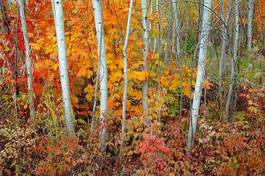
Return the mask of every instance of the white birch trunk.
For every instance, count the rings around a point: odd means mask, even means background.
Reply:
[[[226,58],[226,49],[228,38],[229,19],[231,13],[232,7],[232,0],[229,0],[228,4],[227,15],[226,13],[226,18],[224,18],[224,0],[220,0],[220,10],[221,26],[221,55],[219,63],[218,81],[219,91],[219,95],[220,105],[222,105],[222,84],[223,68],[225,64]]]
[[[144,32],[143,34],[144,46],[145,44],[144,51],[144,59],[143,71],[148,72],[148,66],[147,59],[149,47],[148,30],[148,20],[147,15],[148,5],[148,1],[146,0],[141,0],[142,18],[142,24]],[[147,115],[148,117],[148,77],[147,79],[144,83],[143,88],[143,98],[142,103],[143,101],[143,106],[145,121],[146,126],[148,122]]]
[[[99,67],[100,63],[99,65],[99,59],[98,61],[98,65],[96,79],[94,90],[94,97],[93,102],[92,117],[90,131],[91,134],[93,134],[94,128],[96,123],[95,114],[96,114],[97,100],[98,87],[99,81],[99,75],[100,71]],[[98,58],[101,58],[100,54]],[[101,51],[98,52],[101,53]]]
[[[128,15],[127,26],[125,40],[123,48],[123,61],[124,66],[123,70],[124,74],[124,92],[123,96],[122,113],[122,145],[124,142],[125,133],[126,127],[126,105],[127,101],[128,87],[128,72],[127,55],[127,49],[130,32],[131,19],[132,13],[133,4],[133,0],[130,0],[129,13]]]
[[[180,59],[179,58],[181,54],[180,41],[180,27],[179,23],[178,10],[178,5],[177,0],[173,0],[171,1],[173,8],[173,15],[174,19],[173,32],[173,46],[175,49],[175,43],[176,45],[176,59]]]
[[[24,39],[25,51],[26,69],[27,75],[28,93],[29,98],[30,114],[30,118],[33,118],[34,116],[34,100],[33,83],[32,70],[31,55],[30,51],[29,40],[28,36],[26,20],[25,13],[24,1],[22,0],[18,0],[18,2],[20,14],[21,21],[23,34]]]
[[[233,56],[231,68],[230,82],[229,87],[228,95],[226,105],[226,109],[225,116],[229,121],[233,120],[230,116],[229,118],[230,105],[233,92],[235,85],[236,78],[236,74],[237,56],[238,45],[239,27],[239,15],[238,0],[235,0],[234,3],[234,23],[234,30],[233,47]]]
[[[198,71],[196,81],[195,89],[192,106],[191,113],[191,119],[189,127],[188,137],[187,148],[190,151],[194,144],[197,125],[197,124],[200,102],[202,91],[202,85],[205,75],[205,61],[207,54],[207,47],[208,37],[211,26],[211,14],[212,0],[205,0],[204,3],[203,13],[202,20],[202,29],[200,37],[199,46]]]
[[[63,9],[62,4],[62,0],[52,0],[53,9],[55,24],[57,43],[58,50],[59,64],[60,77],[64,108],[65,118],[67,134],[71,136],[74,135],[74,126],[71,107],[71,103],[69,85],[68,67],[67,62],[66,46],[65,42],[64,21]]]
[[[103,25],[102,6],[102,1],[100,0],[93,0],[94,15],[95,21],[97,40],[98,45],[99,67],[100,71],[99,75],[100,85],[100,115],[101,127],[100,137],[101,151],[105,151],[106,135],[106,126],[105,128],[106,119],[108,111],[108,73],[106,59],[106,55],[105,42]]]
[[[202,19],[203,21],[202,17],[203,18],[204,4],[204,0],[199,0],[199,24],[198,22],[199,26],[199,36],[198,37],[200,41],[200,37],[202,29]]]
[[[249,51],[252,47],[252,29],[253,17],[254,1],[255,0],[248,0],[248,25],[247,23],[248,29],[247,27],[248,31],[247,29],[248,44],[247,42],[248,49]]]

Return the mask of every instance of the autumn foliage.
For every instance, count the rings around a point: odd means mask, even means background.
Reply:
[[[190,117],[190,110],[197,73],[196,66],[196,42],[198,19],[197,4],[182,2],[179,6],[183,32],[183,59],[180,64],[175,58],[172,44],[167,43],[166,35],[168,20],[167,4],[162,3],[161,8],[165,13],[164,17],[159,11],[149,12],[148,19],[151,24],[152,28],[149,33],[150,40],[161,37],[161,50],[159,54],[151,47],[147,58],[149,66],[147,72],[142,70],[143,64],[143,49],[141,15],[141,5],[139,0],[135,0],[133,10],[128,49],[128,91],[126,133],[124,144],[121,144],[121,127],[123,84],[123,55],[122,51],[126,28],[129,0],[103,0],[103,9],[105,40],[108,71],[109,75],[108,80],[108,119],[104,124],[107,128],[108,133],[105,153],[100,153],[98,137],[102,124],[97,123],[93,132],[89,129],[92,122],[94,97],[98,106],[100,94],[98,90],[95,95],[98,64],[98,54],[93,13],[92,1],[80,0],[67,0],[63,1],[65,32],[70,82],[70,88],[73,112],[75,117],[76,136],[69,138],[64,130],[63,111],[59,73],[59,67],[53,14],[50,1],[44,0],[28,0],[25,10],[26,14],[33,67],[33,84],[36,115],[34,119],[29,119],[29,111],[25,65],[23,36],[16,3],[9,3],[4,0],[6,21],[0,21],[8,30],[1,31],[0,42],[0,175],[20,175],[24,173],[30,175],[118,175],[122,173],[126,175],[214,175],[219,176],[256,175],[265,173],[265,113],[264,58],[261,51],[265,50],[261,39],[265,32],[265,0],[256,0],[254,23],[254,34],[253,43],[262,49],[241,55],[253,59],[254,78],[263,86],[258,86],[250,80],[239,79],[236,90],[237,98],[234,103],[235,119],[233,123],[225,122],[217,100],[217,83],[214,77],[217,72],[210,62],[217,62],[208,57],[206,61],[212,73],[207,75],[203,85],[203,93],[200,112],[201,117],[198,124],[197,144],[190,153],[186,151],[186,140]],[[148,95],[150,126],[145,126],[144,121],[142,103],[142,85],[145,80],[149,81]],[[97,106],[95,114],[96,121],[99,121],[99,107]],[[216,16],[219,12],[218,2],[214,1]],[[162,62],[167,52],[169,63]],[[245,18],[241,16],[241,24],[244,28]],[[219,43],[220,37],[213,37],[215,42]],[[213,27],[218,18],[213,16]],[[224,82],[224,91],[227,87],[228,82]],[[185,28],[184,22],[190,26]],[[246,69],[251,66],[241,66]],[[254,69],[259,66],[259,72]],[[159,25],[159,29],[153,27]]]

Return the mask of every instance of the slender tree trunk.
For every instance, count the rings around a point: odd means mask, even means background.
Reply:
[[[97,94],[100,74],[100,59],[98,59],[98,63],[97,74],[95,86],[94,91],[94,96],[93,107],[92,114],[93,112],[92,117],[91,127],[90,131],[92,135],[94,128],[96,122],[95,119],[96,121],[95,117],[97,102]],[[102,47],[99,47],[98,54],[98,58],[101,58],[102,51]],[[99,41],[100,45],[102,42],[102,32],[100,36],[100,43]]]
[[[128,72],[127,55],[127,49],[130,32],[131,19],[132,13],[133,4],[133,0],[130,0],[129,13],[128,15],[127,26],[125,40],[123,48],[123,54],[124,70],[123,68],[124,76],[124,92],[123,96],[122,113],[122,145],[124,142],[125,133],[126,127],[126,106],[128,90]]]
[[[184,40],[183,42],[184,46],[187,46],[188,42],[189,27],[189,5],[188,1],[185,1],[184,17],[185,15],[186,19],[185,17],[183,23],[184,30],[183,28],[184,34],[183,32]],[[182,84],[183,76],[183,65],[182,60],[181,58],[180,69],[180,83],[181,81],[180,90],[180,106],[179,111],[180,111],[179,115],[180,119],[182,118],[183,96],[183,82]],[[191,94],[192,86],[192,71],[191,74],[188,75],[189,79],[189,85],[190,91],[189,91]],[[187,52],[183,52],[184,56],[184,59],[187,55]],[[192,62],[190,68],[191,69],[193,69]],[[189,104],[191,108],[191,100]],[[193,63],[193,58],[192,61]]]
[[[164,15],[166,15],[167,23],[166,31],[165,40],[165,47],[164,54],[165,52],[164,60],[165,61],[163,61],[166,66],[170,58],[170,48],[171,46],[170,45],[172,44],[171,40],[172,42],[171,37],[172,37],[171,35],[172,25],[173,27],[172,20],[172,14],[171,9],[168,9],[167,14]]]
[[[150,0],[150,12],[153,16],[153,12],[154,8],[153,9],[154,4],[154,0]],[[150,25],[151,27],[151,24]]]
[[[100,67],[99,69],[100,65],[99,60],[98,61],[98,66],[97,70],[96,81],[94,89],[94,97],[93,102],[92,113],[92,117],[90,130],[90,134],[92,134],[93,133],[96,122],[95,115],[96,115],[97,99],[98,87],[99,81]],[[100,54],[99,57],[100,58],[101,58]],[[101,53],[101,51],[98,52]],[[100,40],[102,40],[101,38]]]
[[[163,11],[162,4],[161,0],[157,0],[156,12],[157,11],[159,11],[159,23],[157,27],[158,27],[158,36],[156,48],[157,46],[158,50],[157,48],[158,56],[160,56],[162,48],[159,46],[161,46],[162,34],[162,27]]]
[[[156,53],[156,49],[160,47],[158,46],[157,48],[157,37],[154,37],[154,46],[153,47],[154,53]],[[156,0],[155,11],[158,12],[160,4],[160,0]],[[159,29],[159,24],[158,27]]]
[[[226,105],[225,117],[230,121],[234,120],[230,117],[230,104],[233,92],[236,85],[235,86],[236,78],[237,74],[236,73],[237,57],[238,44],[239,26],[239,13],[238,4],[238,0],[235,0],[234,3],[234,23],[234,30],[233,47],[233,56],[231,68],[230,82],[229,87],[228,95]]]
[[[199,12],[198,25],[199,23],[198,28],[199,26],[198,33],[198,38],[200,41],[200,37],[202,29],[202,19],[203,21],[202,17],[203,19],[204,5],[204,0],[199,0]]]
[[[19,93],[18,88],[18,80],[17,82],[18,74],[18,67],[19,53],[18,42],[18,38],[19,22],[19,18],[20,14],[19,11],[19,7],[17,10],[16,28],[16,33],[14,41],[15,41],[15,62],[14,66],[15,64],[14,78],[15,86],[14,84],[15,89],[14,96],[15,109],[16,119],[18,116],[18,111],[17,98]]]
[[[238,50],[237,52],[238,56],[241,56],[243,52],[247,47],[248,42],[247,29],[247,25],[242,23],[240,24],[239,25],[239,31],[238,46]],[[242,10],[240,11],[239,12],[239,19],[241,19],[245,18],[246,13]],[[239,8],[242,8],[245,7],[243,2],[242,4],[241,2],[241,7],[239,5]]]
[[[180,30],[178,10],[178,5],[177,0],[172,0],[171,3],[172,1],[173,11],[174,22],[173,29],[173,46],[176,51],[176,57],[177,61],[179,59],[181,55],[180,40]],[[175,45],[176,43],[176,47]]]
[[[64,20],[63,9],[62,4],[62,0],[52,0],[53,11],[55,23],[56,34],[58,51],[59,63],[59,67],[61,86],[63,99],[64,107],[65,119],[67,134],[70,136],[74,135],[74,126],[71,107],[70,91],[69,86],[68,66],[67,61],[66,46],[65,41]]]
[[[195,90],[194,94],[192,107],[191,112],[191,118],[189,128],[188,137],[187,148],[189,152],[192,148],[194,144],[197,125],[198,116],[201,97],[202,91],[202,83],[204,79],[205,75],[205,60],[207,53],[207,47],[208,37],[211,26],[211,14],[212,0],[205,0],[204,3],[202,22],[202,29],[200,37],[199,47],[198,70],[196,81]]]
[[[221,56],[219,62],[219,70],[218,75],[219,97],[219,105],[221,109],[223,103],[222,102],[222,80],[223,66],[225,61],[225,57],[226,45],[225,47],[226,42],[226,38],[227,34],[226,33],[226,29],[224,15],[224,0],[220,0],[220,11],[221,27]]]
[[[148,1],[146,0],[141,0],[142,18],[143,34],[144,46],[145,44],[144,51],[144,60],[143,71],[148,72],[148,66],[147,59],[149,48],[148,29],[149,27],[147,15],[148,5]],[[148,122],[149,121],[147,115],[148,117],[148,77],[146,81],[144,81],[143,88],[143,101],[142,99],[144,113],[145,121],[145,125],[149,125]]]
[[[99,66],[100,72],[99,76],[100,84],[100,118],[102,129],[101,127],[100,137],[101,151],[105,151],[106,137],[106,129],[105,125],[108,111],[108,73],[106,59],[106,55],[105,42],[103,25],[102,6],[102,1],[100,0],[93,0],[94,15],[95,21],[97,40],[98,46]]]
[[[156,10],[158,11],[160,7],[159,16],[159,22],[157,26],[158,26],[158,31],[157,50],[157,54],[159,62],[157,66],[158,82],[157,93],[158,91],[157,100],[158,104],[161,104],[161,72],[160,58],[161,54],[162,47],[159,47],[163,45],[161,45],[162,31],[161,33],[162,25],[162,21],[164,10],[163,12],[162,3],[160,0],[157,0],[157,6]],[[161,122],[161,107],[159,107],[158,112],[158,121]],[[164,60],[164,64],[165,63],[166,63],[165,61],[167,61],[166,56]],[[169,35],[169,32],[166,34]],[[167,55],[167,53],[164,54]]]
[[[27,73],[27,77],[28,91],[29,99],[30,113],[30,117],[33,118],[34,116],[34,100],[33,95],[34,97],[33,86],[32,68],[30,49],[28,36],[27,27],[25,13],[25,9],[23,0],[18,0],[20,15],[22,27],[23,35],[24,39],[25,51],[26,67]]]
[[[248,25],[247,23],[248,28],[247,29],[248,43],[247,42],[248,49],[249,51],[252,47],[252,28],[253,14],[254,4],[254,0],[248,0]]]
[[[223,103],[222,99],[222,85],[223,73],[223,69],[225,64],[226,58],[226,49],[228,38],[229,21],[230,13],[231,15],[232,4],[232,0],[229,0],[228,4],[227,15],[226,13],[226,18],[224,18],[224,0],[220,0],[220,9],[221,27],[221,54],[219,64],[219,68],[218,77],[219,95],[220,107],[221,107]]]
[[[202,30],[202,24],[204,9],[204,0],[199,0],[199,9],[198,24],[198,31],[197,44],[199,44]],[[199,51],[199,47],[197,47],[197,49],[195,51],[196,57],[198,57]],[[196,60],[195,64],[196,62],[196,67],[198,63]]]
[[[213,59],[217,59],[218,57],[217,48],[216,50],[215,43],[216,43],[215,40],[214,33],[211,33],[210,36],[211,40],[210,38],[211,42],[211,58]]]
[[[182,66],[182,60],[180,59],[181,55],[180,40],[180,33],[181,35],[180,28],[178,10],[178,4],[177,0],[171,0],[171,4],[173,8],[173,27],[172,32],[173,40],[172,45],[173,53],[177,54],[176,55],[176,61],[177,67],[179,64],[180,69],[179,73],[180,79],[180,89],[179,98],[180,96],[179,103],[179,116],[181,119],[182,115],[182,103],[183,97],[182,82],[183,78],[182,71],[183,71]],[[185,8],[184,14],[186,15],[187,11]]]

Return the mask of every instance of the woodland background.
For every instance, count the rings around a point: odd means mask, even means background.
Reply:
[[[101,0],[76,0],[52,1],[42,0],[12,1],[0,0],[1,13],[0,58],[0,175],[176,175],[264,175],[265,169],[265,45],[265,0],[244,0],[204,0],[213,2],[210,10],[206,8],[202,0],[141,0]],[[199,105],[199,115],[195,141],[191,146],[187,146],[189,127],[197,77],[201,33],[205,32],[202,24],[205,16],[201,12],[206,9],[211,13],[208,39],[205,44],[208,49],[203,62],[206,68],[202,84]],[[62,81],[60,75],[58,56],[60,54],[56,24],[64,24],[66,56],[62,59],[68,61],[66,71],[69,75],[69,87],[71,104],[69,117],[73,119],[73,129],[67,120],[65,101],[62,97]],[[107,98],[103,103],[102,94],[102,78],[99,69],[99,58],[103,58],[103,49],[106,55],[107,81]],[[226,20],[226,35],[225,58],[220,77],[220,61],[222,53],[222,31]],[[125,57],[128,70],[126,109],[123,110]],[[102,18],[101,29],[96,29],[96,3],[102,8],[98,13]],[[252,23],[249,22],[249,1],[254,2]],[[57,10],[57,5],[63,5],[63,18],[56,17]],[[24,11],[28,44],[25,38],[21,13]],[[238,23],[238,44],[234,51],[235,28]],[[231,82],[233,87],[231,101],[226,106]],[[250,24],[253,30],[249,48],[248,29]],[[130,30],[127,23],[130,7],[132,2],[131,13]],[[32,73],[32,90],[29,89],[29,73]],[[236,24],[235,11],[238,2],[238,22]],[[107,107],[107,111],[101,112],[102,103]],[[146,99],[142,88],[147,85]],[[230,80],[233,67],[236,75]],[[31,61],[31,72],[27,65]],[[123,48],[127,38],[127,48]],[[223,6],[223,18],[220,12]],[[148,110],[142,106],[146,103]],[[144,11],[143,4],[147,7]]]

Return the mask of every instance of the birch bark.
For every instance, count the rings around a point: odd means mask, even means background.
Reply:
[[[34,116],[34,99],[33,84],[32,67],[31,56],[29,42],[27,27],[25,14],[25,10],[24,1],[22,0],[18,0],[19,9],[21,21],[22,28],[24,41],[25,49],[26,70],[27,74],[27,80],[28,92],[29,100],[28,98],[30,110],[30,118],[33,118]]]
[[[106,129],[105,125],[108,111],[108,73],[106,59],[105,39],[104,36],[103,20],[102,9],[102,1],[100,0],[93,0],[94,15],[95,21],[97,39],[98,47],[99,64],[99,68],[100,72],[99,71],[100,89],[100,115],[101,127],[100,137],[101,151],[105,151],[106,135]]]
[[[147,15],[148,5],[148,1],[146,0],[141,0],[142,18],[143,35],[144,45],[144,59],[143,71],[148,72],[148,66],[147,59],[149,48],[148,29],[148,20]],[[148,125],[148,118],[147,120],[148,112],[148,77],[147,79],[144,83],[143,88],[143,101],[142,99],[144,114],[145,120],[145,124]]]
[[[236,77],[237,76],[236,73],[237,57],[238,45],[239,27],[239,13],[238,4],[238,0],[235,0],[234,3],[234,30],[233,47],[233,57],[231,67],[230,81],[228,94],[227,98],[226,107],[225,116],[227,120],[232,121],[233,119],[230,115],[230,105],[233,92],[235,87]]]
[[[198,116],[201,97],[202,91],[202,85],[205,75],[205,59],[207,55],[207,49],[208,37],[211,26],[211,14],[212,0],[204,0],[203,12],[202,21],[202,30],[200,36],[199,46],[198,65],[198,69],[195,87],[195,89],[192,106],[191,113],[191,118],[189,128],[188,137],[187,148],[189,152],[192,148],[194,144],[197,125]]]
[[[178,5],[177,0],[172,0],[171,3],[172,1],[173,11],[174,20],[173,31],[173,41],[177,41],[172,43],[175,48],[175,42],[176,44],[176,59],[178,60],[181,54],[180,41],[180,27],[179,23],[178,10]]]
[[[123,48],[123,58],[124,70],[123,68],[124,76],[124,92],[123,96],[122,113],[122,145],[124,142],[125,133],[126,127],[126,106],[128,90],[128,72],[127,55],[127,49],[130,32],[131,19],[132,13],[133,4],[133,0],[130,0],[129,12],[128,15],[127,26],[125,40]]]
[[[222,85],[223,73],[223,69],[225,64],[226,58],[226,49],[228,38],[229,21],[230,13],[231,15],[232,5],[232,0],[229,0],[228,4],[227,15],[226,13],[226,18],[224,18],[224,0],[220,0],[220,9],[221,25],[221,56],[219,62],[218,78],[219,96],[220,105],[221,107],[223,103],[222,98],[223,100],[222,93]]]
[[[65,40],[64,21],[64,17],[63,13],[62,0],[52,0],[53,11],[54,15],[56,34],[58,51],[59,63],[59,67],[61,86],[63,99],[64,107],[65,118],[67,134],[70,136],[74,135],[74,126],[71,108],[71,104],[70,93],[69,84],[68,67],[67,60],[66,47]]]
[[[254,1],[255,0],[248,0],[248,22],[247,26],[248,26],[247,30],[248,28],[247,32],[248,42],[247,47],[248,45],[248,49],[249,51],[252,47],[252,29],[253,17]]]

